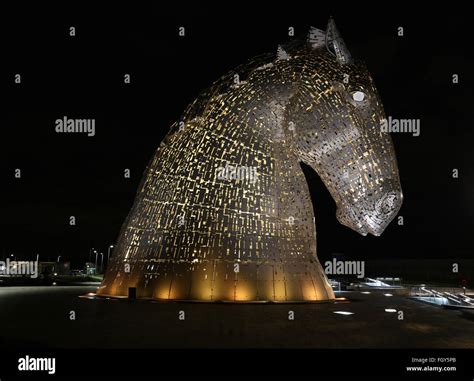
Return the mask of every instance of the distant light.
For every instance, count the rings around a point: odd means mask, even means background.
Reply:
[[[384,312],[393,313],[397,312],[397,310],[395,309],[389,308],[384,310],[386,311]]]
[[[345,311],[333,311],[333,313],[343,315],[350,315],[354,314],[353,312]]]
[[[59,274],[55,273],[54,272],[54,276],[57,276]]]
[[[389,293],[385,293],[384,295],[388,297],[394,296],[393,295]]]
[[[360,293],[365,294],[371,294],[371,292],[369,291],[363,291]]]
[[[53,282],[52,285],[55,286],[56,286],[56,282]]]

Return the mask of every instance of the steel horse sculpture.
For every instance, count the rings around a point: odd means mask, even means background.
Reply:
[[[307,40],[278,47],[275,53],[262,55],[222,77],[187,107],[180,120],[174,124],[149,163],[138,190],[134,204],[123,226],[108,269],[97,294],[101,296],[126,297],[130,288],[135,288],[137,297],[170,300],[249,302],[260,301],[287,302],[333,300],[335,295],[316,256],[316,231],[312,202],[300,162],[306,163],[317,172],[335,200],[339,222],[362,234],[380,235],[397,213],[403,201],[395,154],[390,136],[379,128],[385,115],[372,78],[363,64],[354,61],[340,36],[331,18],[325,31],[311,27]]]

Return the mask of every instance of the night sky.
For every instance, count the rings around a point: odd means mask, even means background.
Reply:
[[[2,97],[0,148],[0,258],[13,253],[19,258],[55,259],[58,255],[80,267],[92,246],[106,253],[107,245],[115,243],[121,226],[132,205],[137,188],[148,161],[173,122],[178,120],[185,107],[205,88],[229,70],[258,54],[276,50],[278,44],[288,42],[288,27],[294,26],[297,38],[304,38],[310,25],[325,30],[328,17],[332,15],[352,55],[365,61],[377,85],[387,114],[395,118],[421,118],[421,135],[392,134],[397,155],[404,198],[401,214],[404,218],[404,227],[393,221],[381,237],[363,237],[336,222],[334,202],[317,175],[308,166],[303,166],[308,179],[316,215],[318,238],[318,255],[321,260],[329,259],[333,253],[344,253],[347,258],[364,259],[387,258],[443,258],[472,256],[474,203],[471,189],[474,183],[473,148],[473,52],[467,36],[472,35],[471,13],[460,10],[429,15],[406,9],[384,8],[379,15],[349,8],[327,8],[292,2],[287,5],[274,3],[265,10],[245,5],[196,7],[123,9],[25,9],[4,13],[0,28],[2,67],[0,74]],[[70,118],[95,118],[97,135],[55,133],[55,120],[66,115]],[[178,26],[186,26],[186,38],[178,37]],[[16,167],[22,170],[21,180],[13,178]],[[21,73],[22,84],[14,84],[15,73]],[[452,168],[459,168],[459,179],[452,179]],[[124,168],[131,169],[131,179],[123,178]],[[76,27],[76,37],[69,37],[69,26]],[[452,84],[453,73],[459,74],[459,85]],[[404,26],[404,37],[397,37],[398,26]],[[131,84],[124,84],[123,75],[131,74]],[[76,226],[69,226],[69,216],[76,216]]]

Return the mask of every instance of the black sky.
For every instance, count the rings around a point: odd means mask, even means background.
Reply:
[[[38,252],[43,259],[61,256],[78,266],[92,246],[105,252],[107,246],[116,240],[122,223],[132,204],[137,186],[148,161],[170,126],[198,93],[227,71],[257,54],[275,50],[278,44],[288,41],[288,26],[294,26],[297,37],[304,38],[310,25],[324,29],[329,15],[333,16],[352,54],[365,61],[378,87],[387,114],[397,118],[421,118],[421,136],[393,134],[404,195],[404,203],[400,213],[404,218],[404,227],[392,223],[381,237],[363,237],[336,222],[334,202],[315,173],[305,167],[315,207],[318,233],[318,254],[323,260],[335,253],[344,253],[351,258],[427,258],[468,257],[472,256],[474,200],[471,192],[474,183],[473,152],[473,55],[469,40],[471,27],[470,12],[440,12],[430,15],[408,9],[386,8],[376,13],[342,7],[338,9],[290,2],[287,9],[274,3],[266,8],[246,5],[195,7],[124,9],[26,9],[4,13],[0,28],[2,63],[0,78],[4,94],[1,113],[0,158],[0,258],[13,252],[18,257],[31,258]],[[72,118],[96,118],[96,137],[56,133],[54,121],[65,115]],[[177,33],[178,26],[186,26],[187,37],[181,39]],[[125,73],[131,74],[132,83],[126,86],[122,80]],[[22,179],[14,179],[14,168],[22,168]],[[21,73],[22,85],[13,84],[15,73]],[[452,73],[459,73],[459,85],[451,84]],[[452,168],[459,168],[459,179],[451,178]],[[405,37],[397,37],[398,26],[404,26]],[[70,26],[76,27],[77,37],[68,36]],[[77,218],[77,226],[68,225],[71,214]],[[123,177],[125,167],[131,170],[131,180]]]

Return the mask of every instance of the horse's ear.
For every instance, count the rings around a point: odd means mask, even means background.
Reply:
[[[326,36],[325,32],[321,30],[311,26],[309,32],[308,31],[307,41],[310,46],[314,49],[317,49],[326,45]]]
[[[278,45],[277,54],[277,60],[289,60],[290,58],[289,54],[280,46],[282,45]]]
[[[347,64],[352,62],[352,58],[350,53],[347,48],[336,26],[334,21],[331,16],[328,22],[328,24],[325,36],[325,44],[329,52],[331,52],[341,64]]]

